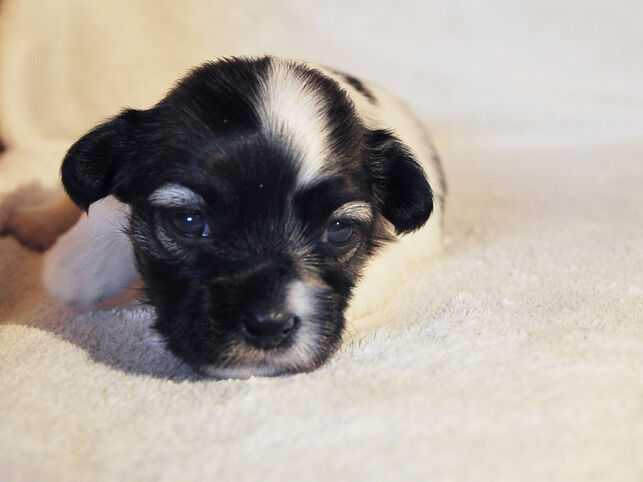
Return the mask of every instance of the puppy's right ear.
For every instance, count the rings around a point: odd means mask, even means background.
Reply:
[[[135,127],[138,111],[132,110],[126,110],[118,116],[96,127],[76,142],[68,151],[63,161],[61,169],[62,182],[66,191],[71,199],[86,212],[90,204],[110,194],[117,187],[125,181],[128,161],[131,138]]]

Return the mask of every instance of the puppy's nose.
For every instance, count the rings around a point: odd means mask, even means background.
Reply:
[[[247,341],[254,346],[265,349],[274,348],[283,344],[291,337],[298,327],[300,323],[299,317],[289,312],[271,312],[251,315],[242,318],[241,323],[241,328]]]

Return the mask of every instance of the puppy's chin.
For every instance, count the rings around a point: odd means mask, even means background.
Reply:
[[[232,366],[204,365],[196,370],[206,376],[218,379],[246,379],[254,376],[269,377],[274,377],[282,375],[311,371],[318,367],[315,364],[308,367],[304,366],[300,368],[286,367],[281,367],[274,363],[265,363],[260,365]]]
[[[343,317],[339,316],[331,323],[324,327],[312,320],[303,320],[299,329],[290,342],[282,346],[269,349],[264,349],[253,346],[242,339],[237,339],[228,345],[226,349],[216,354],[210,359],[205,355],[200,363],[193,359],[192,366],[198,372],[204,375],[220,379],[229,378],[245,379],[254,376],[277,376],[312,371],[324,363],[336,350],[339,346],[343,329]]]
[[[254,376],[261,376],[268,377],[312,371],[317,368],[327,360],[335,350],[335,346],[331,349],[326,346],[320,347],[315,351],[296,342],[287,348],[280,348],[268,350],[263,350],[247,346],[240,346],[233,350],[235,356],[229,356],[227,361],[219,363],[202,364],[194,368],[201,374],[219,379],[226,379],[230,378],[245,379]]]

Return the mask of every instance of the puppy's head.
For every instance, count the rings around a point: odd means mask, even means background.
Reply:
[[[382,243],[424,225],[433,210],[432,193],[423,171],[406,147],[389,131],[366,129],[346,91],[335,80],[306,65],[266,57],[259,59],[232,59],[206,64],[190,73],[157,106],[145,111],[127,110],[83,136],[69,151],[62,165],[62,180],[70,197],[83,208],[110,193],[131,206],[129,233],[150,302],[157,311],[156,327],[174,353],[202,372],[219,377],[281,374],[314,369],[326,360],[338,346],[344,326],[344,311],[364,264]]]

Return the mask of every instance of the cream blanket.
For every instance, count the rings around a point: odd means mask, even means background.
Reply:
[[[159,345],[148,328],[152,316],[143,305],[93,313],[73,313],[44,298],[37,281],[41,257],[23,249],[12,239],[0,238],[0,480],[641,480],[643,476],[643,54],[642,3],[636,0],[518,2],[511,0],[436,2],[238,0],[234,2],[113,0],[103,2],[3,0],[0,5],[0,129],[7,149],[0,159],[0,193],[34,180],[52,187],[63,152],[77,136],[124,105],[149,106],[190,66],[221,55],[270,53],[312,60],[376,80],[404,98],[426,122],[442,155],[449,182],[444,255],[391,282],[397,287],[388,303],[352,326],[341,351],[329,363],[313,373],[281,378],[219,381],[198,379]]]

